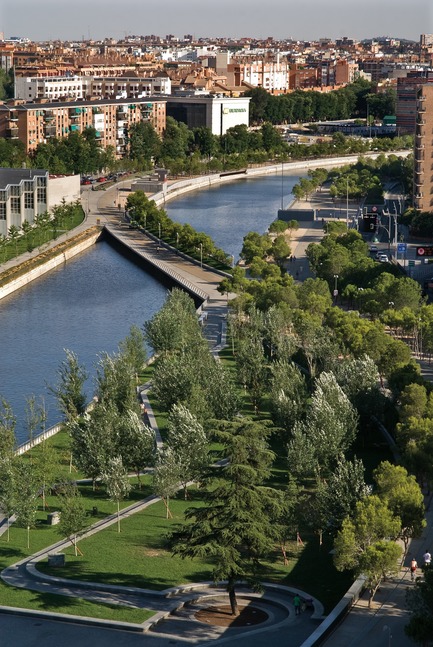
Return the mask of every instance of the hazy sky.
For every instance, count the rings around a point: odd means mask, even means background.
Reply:
[[[118,38],[133,34],[140,35],[155,34],[161,36],[191,34],[195,36],[223,36],[240,37],[244,36],[310,39],[347,36],[359,39],[383,35],[418,40],[420,33],[433,33],[433,0],[218,0],[211,2],[204,0],[58,0],[0,0],[0,29],[6,36],[23,36],[33,40],[98,38],[109,37]]]

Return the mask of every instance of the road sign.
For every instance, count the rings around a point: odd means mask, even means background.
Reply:
[[[423,257],[428,256],[433,256],[433,246],[424,246],[422,247],[417,247],[416,250],[416,256],[419,256]]]
[[[398,243],[397,248],[397,252],[400,253],[406,253],[407,251],[407,244],[405,243]]]

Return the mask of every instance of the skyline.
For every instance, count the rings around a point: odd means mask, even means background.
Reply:
[[[325,4],[322,0],[304,0],[301,9],[295,0],[272,0],[264,5],[256,0],[238,0],[234,3],[229,0],[220,0],[211,13],[203,9],[203,0],[186,0],[182,3],[172,0],[166,0],[162,3],[155,0],[147,0],[145,7],[140,0],[124,0],[119,11],[119,4],[111,0],[93,0],[92,4],[79,0],[68,6],[62,5],[56,0],[41,0],[37,3],[27,0],[16,0],[0,7],[0,29],[6,37],[15,36],[26,37],[33,41],[54,40],[80,40],[109,38],[120,39],[126,36],[155,34],[164,37],[167,33],[181,38],[185,34],[191,34],[195,37],[206,37],[239,38],[243,37],[264,38],[271,36],[277,39],[316,40],[321,37],[338,38],[345,36],[359,40],[381,36],[389,36],[417,41],[421,33],[433,33],[433,6],[430,0],[412,0],[410,7],[406,0],[366,0],[361,4],[352,0],[331,0]]]

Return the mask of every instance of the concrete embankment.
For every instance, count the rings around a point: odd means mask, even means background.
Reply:
[[[0,279],[4,283],[0,287],[0,300],[59,266],[96,243],[101,236],[101,229],[93,227],[82,233],[74,239],[69,240],[67,244],[63,243],[51,249],[46,253],[47,258],[44,262],[44,253],[29,261],[18,266],[7,276],[0,275]]]

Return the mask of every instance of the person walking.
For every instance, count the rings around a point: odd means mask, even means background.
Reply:
[[[295,610],[295,616],[300,615],[301,611],[301,600],[299,595],[297,594],[296,594],[293,599],[293,603]]]
[[[424,568],[426,568],[430,567],[431,563],[431,555],[428,549],[426,549],[426,551],[423,556],[424,566]]]
[[[414,581],[416,575],[417,565],[418,567],[416,559],[413,556],[410,564],[411,580]]]

